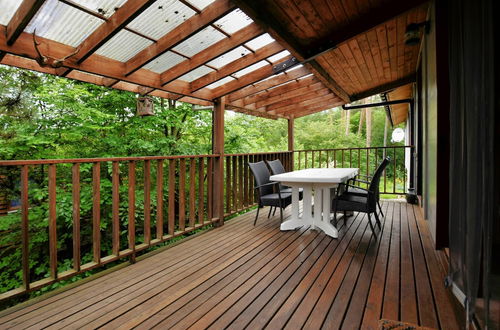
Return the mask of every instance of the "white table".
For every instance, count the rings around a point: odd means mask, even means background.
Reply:
[[[280,229],[283,230],[294,230],[304,225],[311,225],[312,228],[318,228],[324,231],[328,235],[334,238],[338,238],[338,232],[335,226],[331,225],[330,218],[331,209],[330,188],[337,188],[339,184],[345,182],[349,179],[354,177],[358,174],[359,168],[310,168],[271,176],[270,180],[279,182],[292,188],[292,212],[291,219],[282,223]],[[303,188],[303,212],[302,217],[299,217],[299,188]],[[312,211],[312,197],[314,195],[314,211],[314,215]]]

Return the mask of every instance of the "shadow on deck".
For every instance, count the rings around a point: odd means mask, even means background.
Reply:
[[[402,202],[383,202],[384,214],[382,232],[373,237],[364,214],[357,214],[339,222],[339,239],[332,239],[319,232],[305,228],[292,232],[280,232],[278,215],[269,220],[263,211],[255,228],[253,224],[254,211],[232,220],[221,227],[184,242],[132,265],[34,303],[4,311],[0,320],[0,328],[64,328],[98,328],[190,328],[284,328],[377,328],[379,319],[399,320],[434,328],[460,328],[456,303],[443,285],[444,276],[437,253],[433,250],[430,234],[418,208]]]

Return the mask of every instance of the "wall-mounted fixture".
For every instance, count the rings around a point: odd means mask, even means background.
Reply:
[[[405,33],[405,44],[408,45],[418,45],[420,42],[420,30],[423,26],[425,33],[428,33],[430,30],[430,22],[428,21],[423,21],[425,22],[417,23],[412,23],[408,25],[407,25]]]

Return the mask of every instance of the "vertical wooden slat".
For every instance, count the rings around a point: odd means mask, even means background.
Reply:
[[[396,148],[393,148],[393,193],[397,192],[396,191]]]
[[[232,208],[234,212],[237,212],[238,208],[237,189],[237,161],[236,156],[232,156],[232,192],[231,190],[232,198]]]
[[[227,214],[231,214],[231,187],[231,176],[230,157],[226,156],[225,158],[226,166],[226,197],[225,195],[226,201],[226,212]]]
[[[312,151],[311,162],[311,167],[314,168],[315,166],[315,153],[316,152]]]
[[[341,151],[341,162],[342,164],[341,166],[343,169],[344,165],[344,155],[345,151],[343,148]]]
[[[120,235],[119,212],[119,162],[115,161],[112,164],[112,253],[118,256],[120,247]]]
[[[387,168],[386,168],[383,173],[384,179],[384,193],[388,192],[387,191],[387,182],[386,178],[387,180],[386,176]],[[384,149],[384,153],[386,156],[387,152],[387,149]]]
[[[308,153],[306,150],[304,153],[304,168],[307,168],[308,164],[307,166]]]
[[[298,170],[302,169],[301,168],[301,153],[299,150],[298,155]]]
[[[157,201],[156,224],[156,237],[161,240],[163,235],[163,187],[164,181],[163,174],[164,176],[163,165],[163,160],[158,160],[157,163],[156,189],[157,193]]]
[[[151,167],[150,160],[145,160],[144,163],[144,243],[150,244],[151,240],[151,228],[150,224],[151,220],[151,192],[150,194],[151,186]]]
[[[176,161],[175,159],[169,159],[169,188],[168,195],[169,193],[168,216],[168,235],[174,235],[175,229],[175,193],[176,183],[175,179]]]
[[[322,152],[320,149],[318,158],[319,164],[320,169],[322,166]]]
[[[327,149],[326,154],[326,167],[329,168],[329,152]]]
[[[21,223],[22,245],[22,262],[23,282],[23,286],[25,290],[29,290],[30,286],[29,256],[29,204],[28,195],[29,169],[28,165],[23,165],[21,169]]]
[[[100,185],[100,163],[98,162],[93,164],[93,180],[92,178],[93,186],[93,240],[93,259],[95,263],[100,263],[100,253],[101,255],[100,246]]]
[[[222,226],[224,223],[224,125],[225,103],[225,97],[219,97],[214,100],[214,106],[212,114],[212,122],[213,126],[212,137],[212,154],[217,155],[215,158],[211,158],[212,174],[213,178],[209,187],[212,199],[211,212],[211,218],[215,218],[218,219],[216,226]]]
[[[367,147],[366,152],[366,174],[368,177],[370,172],[369,171],[369,150]]]
[[[199,178],[198,182],[199,186],[198,187],[199,191],[198,196],[198,222],[201,224],[205,223],[204,222],[204,159],[203,157],[199,159],[199,163],[198,165],[199,167],[198,172]]]
[[[208,158],[207,175],[207,206],[208,220],[212,222],[213,214],[213,162],[213,158]]]
[[[244,194],[243,203],[244,207],[247,207],[249,204],[249,189],[248,191],[249,183],[249,179],[248,161],[248,155],[245,155],[243,161],[244,181],[243,180],[244,184],[243,190]]]
[[[189,227],[194,228],[195,224],[196,217],[195,216],[195,207],[196,193],[195,189],[196,181],[196,159],[191,157],[190,161],[189,170],[190,172],[189,177],[190,181],[189,204]]]
[[[136,172],[136,166],[134,161],[130,161],[128,169],[128,204],[129,202],[128,209],[128,241],[129,249],[135,252],[135,192],[136,178],[135,180],[136,175],[135,170]],[[135,254],[133,254],[130,261],[135,262]]]
[[[56,220],[57,216],[56,211],[56,164],[50,164],[48,168],[48,183],[49,205],[49,247],[50,269],[51,277],[55,279],[57,278],[57,236],[56,227],[57,225]]]
[[[255,202],[254,183],[254,178],[252,174],[250,174],[249,177],[249,191],[250,203],[252,206]],[[250,158],[250,162],[255,162],[255,155],[251,155]]]
[[[179,161],[179,216],[179,229],[182,231],[186,230],[185,229],[185,182],[186,182],[185,178],[186,166],[185,159],[181,158]]]
[[[336,154],[337,150],[334,150],[334,157],[333,155],[334,162],[334,166],[332,167],[336,168],[337,166],[337,161]]]
[[[352,168],[352,149],[349,149],[349,165],[350,163],[349,167]]]
[[[81,266],[80,253],[81,255],[80,248],[80,164],[76,163],[72,165],[72,204],[73,232],[73,266],[74,270],[79,271]]]
[[[243,186],[244,188],[243,179],[243,156],[238,156],[238,209],[243,209]]]
[[[358,167],[360,170],[361,172],[360,164],[361,166],[361,160],[360,155],[361,149],[358,149]]]

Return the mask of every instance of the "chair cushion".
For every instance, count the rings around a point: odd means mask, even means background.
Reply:
[[[261,203],[265,206],[279,206],[280,202],[278,193],[274,193],[272,194],[268,194],[260,197],[260,199]],[[281,201],[283,208],[292,203],[291,202],[292,197],[291,193],[285,193],[281,192],[281,197],[282,201]]]
[[[283,194],[284,193],[290,193],[291,195],[292,191],[292,188],[288,188],[290,187],[282,189],[279,191]],[[303,188],[299,188],[299,200],[302,200],[303,196]]]
[[[348,189],[348,193],[360,196],[367,196],[368,192],[365,190],[357,188],[349,187]]]
[[[375,206],[368,203],[368,196],[361,196],[353,194],[347,192],[332,200],[332,211],[336,210],[337,211],[348,211],[369,212],[373,212]]]

